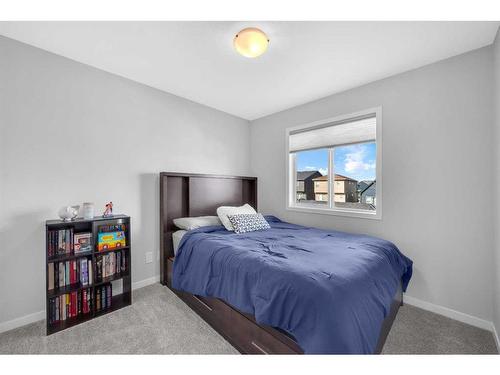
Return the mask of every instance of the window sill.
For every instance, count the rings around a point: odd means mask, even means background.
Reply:
[[[339,209],[323,208],[303,206],[289,206],[289,204],[286,208],[287,210],[305,213],[312,213],[316,214],[329,215],[349,217],[377,220],[382,220],[380,207],[376,212],[364,212],[359,210]]]

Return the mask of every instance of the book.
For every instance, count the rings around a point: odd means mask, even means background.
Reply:
[[[69,285],[70,283],[70,263],[71,262],[67,261],[65,263],[65,285]]]
[[[108,255],[104,257],[104,271],[103,278],[108,277],[111,275],[110,266],[110,255],[112,254],[108,254]]]
[[[60,298],[59,296],[55,298],[55,321],[59,321],[61,320],[60,315],[60,301],[59,303]]]
[[[77,315],[80,315],[82,312],[82,293],[77,293]]]
[[[87,307],[87,291],[86,289],[82,291],[82,311],[85,315],[88,312]]]
[[[96,293],[96,310],[99,311],[100,311],[101,307],[101,288],[97,288]]]
[[[106,307],[109,308],[111,307],[112,297],[112,284],[108,284],[106,287],[107,292],[106,293],[107,300]]]
[[[106,298],[106,294],[107,290],[105,286],[104,285],[101,289],[101,308],[104,309],[107,307],[106,304],[107,299]]]
[[[102,251],[112,249],[114,249],[127,246],[126,245],[125,231],[117,231],[113,232],[102,232],[98,233],[98,251]]]
[[[101,281],[103,277],[102,270],[103,261],[102,257],[98,257],[97,259],[96,257],[96,280]]]
[[[75,283],[74,278],[75,280],[75,270],[73,266],[74,261],[70,261],[69,264],[69,284],[71,285]]]
[[[120,274],[121,272],[121,261],[122,251],[118,252],[117,251],[116,258],[116,273]]]
[[[54,263],[49,263],[48,266],[48,288],[49,290],[53,290],[54,288]]]
[[[88,285],[88,269],[87,271],[88,262],[86,258],[80,260],[80,281],[82,285]]]
[[[110,270],[112,275],[114,275],[116,272],[116,253],[114,252],[110,254]]]
[[[93,294],[88,289],[87,296],[87,302],[88,308],[87,308],[89,312],[92,310],[93,306]]]
[[[65,266],[63,262],[60,262],[58,267],[59,271],[59,280],[58,287],[60,288],[65,286]]]
[[[71,316],[74,317],[77,315],[78,308],[77,303],[77,292],[72,292],[71,295]]]
[[[89,284],[90,286],[93,282],[93,274],[92,261],[90,260],[88,260],[87,265],[88,276]]]
[[[122,256],[121,259],[122,261],[121,266],[121,270],[122,272],[126,271],[127,267],[127,262],[126,257],[124,252],[122,252]]]

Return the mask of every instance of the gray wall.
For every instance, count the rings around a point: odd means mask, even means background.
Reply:
[[[492,126],[493,118],[492,47],[487,47],[475,51],[309,103],[252,122],[251,131],[252,170],[259,178],[259,195],[260,209],[289,221],[314,226],[377,235],[392,241],[415,262],[414,275],[408,291],[409,296],[491,321],[492,315],[493,271],[491,265],[493,244],[492,173]],[[339,115],[351,113],[376,106],[383,107],[383,217],[382,221],[293,212],[285,210],[285,162],[285,128]],[[441,187],[437,190],[445,194],[436,194],[436,185]]]
[[[493,46],[494,54],[495,101],[494,105],[495,109],[495,121],[494,154],[495,168],[494,175],[496,179],[494,194],[496,200],[495,211],[495,218],[494,222],[495,226],[495,230],[494,265],[494,273],[495,277],[494,288],[494,322],[497,332],[500,333],[500,29],[499,29]]]
[[[133,282],[149,279],[159,273],[156,255],[152,264],[145,264],[145,252],[158,252],[158,171],[178,171],[245,175],[249,173],[249,123],[241,119],[26,45],[0,36],[0,236],[0,323],[44,309],[45,285],[44,220],[57,217],[57,211],[61,206],[93,201],[100,212],[106,201],[113,200],[116,212],[131,214],[133,227]],[[165,70],[164,74],[176,74]]]

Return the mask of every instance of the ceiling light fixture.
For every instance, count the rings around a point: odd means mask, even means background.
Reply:
[[[259,56],[263,54],[266,50],[269,44],[269,40],[267,36],[264,32],[259,29],[255,28],[245,28],[238,33],[235,37],[233,42],[235,48],[237,52],[246,57],[250,58],[254,58]]]

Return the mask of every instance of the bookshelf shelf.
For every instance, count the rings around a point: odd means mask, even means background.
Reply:
[[[76,283],[70,285],[50,290],[47,291],[47,294],[48,298],[51,298],[59,296],[64,294],[82,290],[82,289],[86,289],[92,287],[88,285],[84,285],[80,283]]]
[[[124,274],[116,274],[112,276],[103,278],[104,279],[100,281],[96,281],[93,286],[99,286],[110,282],[113,281],[119,280],[130,276],[129,275],[128,273]]]
[[[127,246],[122,246],[124,247],[121,247],[109,249],[99,251],[95,251],[94,254],[96,255],[100,255],[112,252],[124,250],[127,250],[131,247]]]
[[[85,252],[76,254],[70,254],[54,256],[48,258],[48,262],[60,262],[77,259],[83,257],[92,256],[93,252],[94,251],[87,251],[89,252]]]
[[[131,282],[131,236],[130,217],[125,215],[115,215],[111,217],[96,217],[92,220],[77,219],[69,222],[58,220],[46,220],[46,333],[49,335],[122,308],[132,303]],[[107,238],[98,236],[107,233],[112,236],[121,233],[121,242],[123,246],[102,251],[97,251],[97,245],[100,238]],[[85,234],[92,247],[90,251],[74,254],[74,243],[77,238],[76,234]],[[122,294],[113,295],[113,282],[120,282]],[[111,305],[97,311],[97,298],[99,298],[99,305]],[[61,312],[62,308],[71,317],[65,317]],[[105,277],[100,277],[97,283],[98,272]],[[86,282],[87,278],[89,283],[84,285],[81,281]]]

